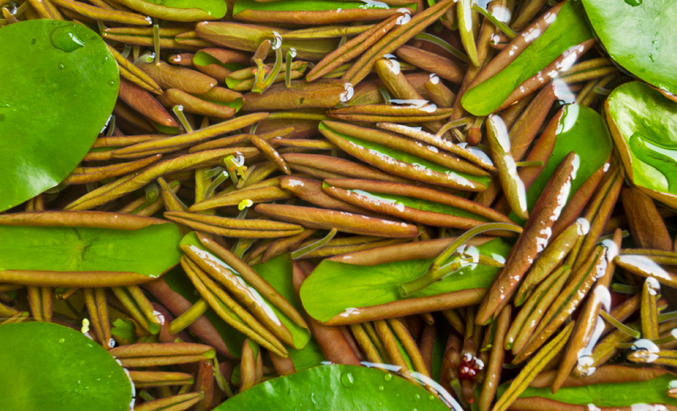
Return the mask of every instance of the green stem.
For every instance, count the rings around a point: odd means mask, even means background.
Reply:
[[[469,117],[464,117],[459,119],[451,121],[442,126],[438,132],[437,131],[436,137],[440,137],[450,129],[459,127],[467,125],[472,123],[475,121]]]
[[[183,106],[181,105],[177,105],[172,107],[172,110],[179,120],[183,127],[186,132],[186,133],[190,133],[194,131],[187,119],[183,111]]]
[[[216,188],[222,183],[229,177],[228,173],[224,170],[222,168],[222,170],[218,175],[210,184],[207,188],[204,193],[204,198],[205,200],[211,198],[212,195]]]
[[[386,88],[382,86],[380,87],[379,88],[379,92],[381,93],[382,97],[383,98],[386,105],[391,105],[391,98]]]
[[[159,25],[154,23],[153,28],[153,38],[154,42],[155,60],[155,65],[160,64],[160,42]]]
[[[623,324],[619,321],[603,310],[600,310],[600,315],[611,324],[618,329],[627,334],[631,336],[635,339],[639,339],[641,336],[640,332],[629,327]]]
[[[471,7],[474,11],[478,12],[491,21],[491,23],[501,30],[505,35],[512,39],[514,39],[517,35],[513,30],[504,23],[498,20],[493,14],[476,4]]]
[[[255,82],[253,86],[251,91],[257,93],[262,93],[270,87],[274,82],[281,69],[283,57],[281,47],[277,47],[275,50],[276,59],[273,67],[270,73],[263,81],[259,82]],[[258,75],[256,79],[260,78]],[[291,70],[288,72],[291,73]]]
[[[420,33],[413,38],[425,41],[430,42],[439,46],[461,60],[465,63],[470,64],[470,59],[464,53],[457,49],[447,42],[440,38],[436,36],[426,33]]]
[[[426,273],[415,279],[399,285],[398,290],[400,297],[405,298],[417,293],[426,288],[450,274],[456,270],[451,270],[453,263],[446,266],[443,265],[453,254],[457,252],[458,248],[473,237],[477,235],[488,231],[501,230],[509,231],[518,233],[522,233],[522,228],[516,225],[507,223],[488,223],[469,230],[460,236],[439,255],[431,265]]]
[[[291,87],[292,62],[293,59],[296,55],[296,51],[292,48],[290,48],[287,52],[285,62],[286,67],[285,76],[285,84],[287,88]]]
[[[323,238],[304,247],[293,252],[291,255],[294,260],[298,259],[302,256],[319,248],[325,245],[332,240],[338,231],[336,228],[332,228],[332,230]]]
[[[187,310],[178,317],[171,322],[169,327],[169,331],[170,335],[175,335],[191,325],[194,322],[201,316],[209,309],[208,303],[204,300],[200,298]]]
[[[519,161],[521,162],[517,162],[514,164],[518,167],[539,167],[544,166],[544,162],[542,161]]]

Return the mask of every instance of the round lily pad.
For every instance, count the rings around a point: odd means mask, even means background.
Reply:
[[[66,411],[95,409],[99,411],[128,411],[132,397],[132,385],[124,370],[108,352],[81,333],[57,324],[33,322],[29,323],[17,323],[0,326],[0,362],[3,370],[0,374],[0,403],[5,410]]]
[[[449,407],[433,396],[422,387],[397,376],[372,368],[344,365],[327,365],[312,368],[286,376],[275,378],[256,385],[221,404],[215,411],[224,411],[275,410],[280,411],[311,410],[378,410],[401,411],[421,410],[432,411],[449,411]]]
[[[614,142],[622,160],[628,178],[639,188],[653,198],[674,208],[677,207],[677,103],[667,98],[663,94],[643,82],[630,82],[617,87],[609,96],[605,104],[605,112]]]
[[[613,0],[583,0],[583,5],[596,34],[611,56],[618,64],[637,77],[670,94],[677,94],[677,72],[674,68],[677,64],[677,55],[674,51],[677,47],[677,27],[675,23],[677,16],[677,11],[672,0]]]
[[[72,22],[49,20],[29,20],[7,26],[0,30],[0,76],[3,80],[0,89],[0,196],[0,212],[13,207],[60,183],[80,163],[109,118],[118,95],[119,75],[117,64],[100,36],[86,27]]]

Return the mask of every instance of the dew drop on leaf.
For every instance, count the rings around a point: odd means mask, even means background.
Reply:
[[[51,33],[50,38],[53,46],[56,48],[68,53],[72,52],[80,48],[85,46],[85,44],[76,34],[71,31],[71,27],[67,26],[62,26],[54,29]]]
[[[343,373],[341,376],[341,383],[344,387],[349,388],[353,387],[355,383],[352,373],[347,372],[349,373]]]

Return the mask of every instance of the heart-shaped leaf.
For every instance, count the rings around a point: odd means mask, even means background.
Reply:
[[[665,98],[660,92],[641,82],[630,82],[617,87],[608,98],[605,104],[605,111],[610,130],[628,177],[633,183],[650,196],[672,207],[677,207],[677,159],[677,103]]]
[[[510,95],[516,89],[526,80],[538,73],[572,47],[592,38],[592,34],[588,28],[580,2],[569,0],[564,4],[551,25],[541,35],[540,30],[526,31],[521,35],[527,38],[531,36],[540,36],[535,40],[516,58],[508,66],[492,77],[468,90],[462,98],[462,104],[465,109],[475,115],[485,116],[497,110]]]
[[[51,20],[30,20],[7,26],[0,30],[0,76],[3,80],[0,92],[0,212],[13,207],[60,183],[82,160],[110,116],[118,94],[119,77],[117,64],[99,35],[85,27],[71,22]]]
[[[349,309],[374,306],[401,300],[397,289],[398,285],[422,276],[428,269],[435,258],[388,262],[374,265],[358,265],[328,260],[324,260],[305,281],[300,292],[302,302],[309,315],[324,323]],[[468,289],[489,287],[499,268],[482,265],[468,265],[418,293],[412,297],[431,296]],[[505,258],[510,250],[509,246],[499,239],[494,239],[477,247],[481,255],[497,258]],[[378,249],[369,251],[378,252]],[[392,254],[398,254],[394,250]]]
[[[316,367],[290,375],[265,381],[235,396],[217,407],[214,411],[225,411],[234,410],[241,411],[271,409],[280,411],[308,409],[339,410],[370,410],[409,411],[416,409],[431,411],[448,411],[449,407],[426,391],[420,386],[377,369],[346,365],[329,365]]]
[[[5,410],[62,411],[82,410],[95,408],[100,411],[125,411],[129,409],[133,390],[131,383],[124,370],[108,352],[81,333],[64,326],[48,323],[29,322],[9,324],[0,326],[0,362],[4,370],[0,375],[0,403]]]
[[[671,94],[677,94],[677,73],[674,68],[677,64],[677,55],[673,52],[677,46],[677,29],[674,23],[677,18],[677,10],[671,0],[653,0],[649,1],[633,0],[619,1],[597,0],[582,0],[583,5],[597,37],[606,48],[611,58],[632,74]]]
[[[178,245],[181,238],[179,228],[173,223],[151,225],[137,230],[120,230],[107,228],[38,226],[12,226],[0,225],[0,237],[7,240],[0,242],[0,270],[90,271],[105,271],[132,272],[148,276],[159,276],[177,264],[181,255]]]

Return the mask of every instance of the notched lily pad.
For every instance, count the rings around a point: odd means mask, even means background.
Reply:
[[[619,1],[597,0],[583,0],[582,2],[591,24],[600,41],[606,48],[611,58],[632,74],[666,92],[672,94],[677,94],[677,73],[674,68],[677,64],[677,55],[674,51],[677,47],[677,29],[675,25],[677,11],[672,0],[653,0],[649,1],[633,0]]]
[[[84,26],[71,22],[51,20],[30,20],[10,25],[0,30],[0,76],[3,80],[0,90],[0,190],[0,212],[15,206],[60,183],[82,160],[109,118],[117,98],[119,83],[118,66],[100,36]]]
[[[372,265],[358,265],[325,259],[304,282],[300,292],[302,302],[309,315],[321,322],[326,322],[348,310],[375,306],[401,300],[397,289],[398,285],[421,276],[426,272],[435,258],[427,258],[388,262]],[[413,298],[433,296],[445,293],[477,288],[488,288],[500,268],[481,265],[468,265],[418,293],[413,295]],[[494,239],[477,247],[480,254],[500,260],[505,259],[511,247],[499,239]],[[398,251],[392,250],[393,259],[397,255]],[[379,249],[369,250],[376,254]]]
[[[605,104],[605,112],[614,142],[622,160],[628,179],[649,196],[677,209],[677,104],[646,84],[639,82],[630,82],[617,87],[608,98]]]
[[[88,271],[104,271],[133,272],[148,276],[159,276],[177,264],[181,255],[178,245],[182,235],[177,226],[171,223],[151,225],[137,230],[122,230],[103,228],[80,227],[30,226],[14,226],[0,225],[0,238],[10,240],[0,242],[0,270]]]
[[[48,323],[30,322],[32,323],[17,323],[0,326],[0,362],[4,370],[0,375],[0,403],[5,410],[62,411],[82,410],[95,408],[99,411],[125,411],[129,409],[133,390],[131,383],[124,370],[108,352],[81,333],[64,326]]]
[[[235,396],[217,407],[214,411],[224,411],[235,410],[240,411],[274,409],[280,411],[290,411],[310,409],[335,410],[369,410],[410,411],[414,409],[424,409],[428,411],[449,411],[448,407],[421,387],[396,376],[388,377],[383,371],[371,368],[345,365],[330,365],[316,367],[290,375],[269,380],[259,384]]]

